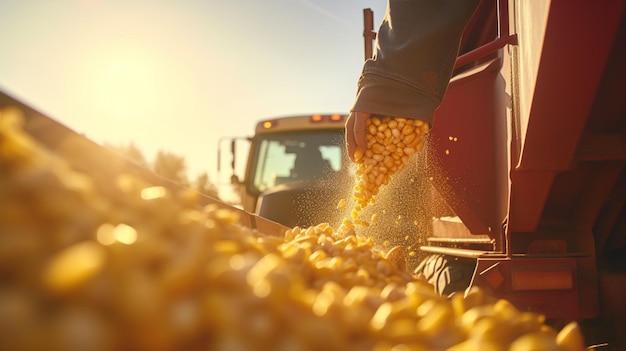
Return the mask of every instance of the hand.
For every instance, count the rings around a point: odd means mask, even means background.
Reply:
[[[348,156],[354,163],[354,153],[357,149],[357,148],[364,152],[367,150],[366,129],[366,119],[372,115],[366,112],[355,111],[350,113],[346,121],[345,130],[345,137]]]

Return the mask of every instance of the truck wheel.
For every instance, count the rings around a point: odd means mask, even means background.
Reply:
[[[447,296],[455,292],[461,291],[465,291],[470,285],[476,264],[475,260],[466,258],[462,258],[450,256],[433,254],[422,260],[415,270],[414,274],[423,274],[427,281],[435,287],[435,291],[443,296]]]

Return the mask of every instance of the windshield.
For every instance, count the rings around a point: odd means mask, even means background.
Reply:
[[[251,152],[252,160],[250,178],[253,184],[248,184],[257,195],[262,192],[281,184],[299,182],[314,179],[324,179],[337,175],[347,168],[347,155],[345,150],[344,135],[343,129],[334,129],[332,130],[310,130],[306,131],[277,133],[257,135],[254,140]]]

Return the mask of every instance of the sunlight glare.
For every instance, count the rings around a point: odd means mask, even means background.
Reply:
[[[128,121],[139,120],[143,122],[158,111],[158,103],[164,96],[159,90],[159,73],[150,60],[140,55],[136,57],[119,57],[103,64],[97,79],[97,86],[98,102],[109,117]]]
[[[142,189],[141,194],[142,199],[147,200],[152,200],[164,197],[167,193],[167,190],[162,186],[152,186],[154,187],[150,187]]]
[[[115,226],[109,223],[104,223],[98,228],[97,233],[97,240],[103,245],[110,245],[116,242],[115,236],[114,234]]]
[[[137,238],[137,231],[132,227],[123,223],[116,226],[114,232],[115,239],[119,242],[129,245],[133,244]]]

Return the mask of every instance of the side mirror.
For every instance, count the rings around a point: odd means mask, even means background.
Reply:
[[[230,178],[230,183],[233,185],[241,185],[241,182],[239,178],[236,174],[232,174]]]

